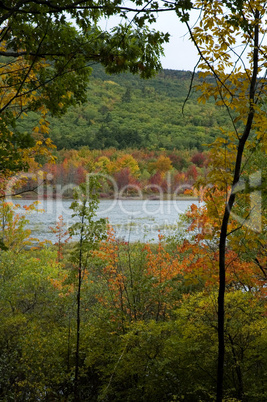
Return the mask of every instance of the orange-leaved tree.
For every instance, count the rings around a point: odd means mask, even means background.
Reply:
[[[63,252],[62,254],[64,244],[66,244],[71,238],[71,237],[67,228],[66,229],[66,224],[63,219],[63,215],[60,215],[57,222],[56,223],[55,227],[50,226],[49,228],[54,235],[56,236],[57,240],[58,241],[54,243],[57,248],[57,262],[61,261],[63,257]]]
[[[163,237],[159,235],[159,242],[157,245],[149,244],[144,245],[139,243],[131,245],[127,242],[123,242],[116,240],[113,228],[109,227],[107,240],[101,244],[96,253],[101,262],[102,269],[99,275],[99,280],[105,280],[107,291],[98,296],[99,301],[109,310],[112,320],[116,321],[124,332],[126,325],[134,321],[145,320],[153,320],[158,321],[167,319],[175,304],[175,299],[172,294],[181,278],[181,264],[174,254],[167,251]]]
[[[224,212],[225,192],[220,190],[215,185],[201,190],[204,203],[202,206],[192,204],[186,214],[186,218],[190,240],[184,240],[179,248],[182,256],[183,272],[186,278],[190,281],[197,281],[208,289],[218,285],[219,279],[217,273],[217,269],[219,261],[219,256],[218,243],[220,238],[221,220]],[[259,265],[263,268],[266,264],[266,256],[264,252],[264,239],[265,235],[264,231],[259,234],[254,232],[250,226],[244,226],[240,228],[234,214],[229,221],[228,228],[232,232],[228,239],[226,251],[225,255],[226,259],[226,290],[236,290],[253,291],[254,294],[263,299],[266,292],[266,273],[264,269],[259,269]],[[250,194],[243,194],[242,207],[242,213],[249,202]],[[266,222],[263,214],[262,219]]]

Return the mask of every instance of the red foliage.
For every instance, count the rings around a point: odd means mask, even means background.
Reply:
[[[197,179],[198,175],[198,173],[197,169],[195,165],[191,165],[188,169],[186,173],[186,175],[188,179],[188,181],[192,182],[193,180],[193,182]]]
[[[162,173],[158,171],[152,176],[151,176],[149,180],[148,181],[148,186],[152,192],[158,193],[159,192],[166,192],[168,187],[167,182],[163,177]]]
[[[185,159],[180,155],[178,153],[174,153],[174,152],[168,155],[172,163],[173,167],[179,171],[181,171],[185,166],[186,168],[187,163]]]
[[[199,167],[203,167],[204,166],[206,161],[207,161],[207,157],[206,154],[199,152],[198,152],[194,154],[191,159],[191,162],[195,164],[195,165]]]
[[[139,186],[139,184],[137,180],[131,175],[130,170],[128,167],[126,167],[117,172],[114,173],[114,178],[117,184],[119,190],[123,190],[122,189],[127,187],[128,186]]]
[[[84,167],[80,166],[76,169],[75,176],[76,176],[75,179],[75,183],[79,185],[86,181],[86,175],[87,173]]]

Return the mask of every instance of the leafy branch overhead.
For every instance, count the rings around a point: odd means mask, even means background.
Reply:
[[[125,71],[138,72],[146,78],[160,68],[159,55],[163,52],[162,45],[168,38],[168,34],[150,30],[145,26],[141,29],[132,28],[128,23],[118,25],[109,32],[102,29],[97,25],[101,18],[105,18],[118,14],[120,10],[120,3],[101,2],[93,4],[86,2],[78,2],[68,1],[55,3],[45,2],[41,4],[37,1],[20,3],[1,2],[1,20],[2,28],[0,40],[2,46],[0,52],[3,62],[7,61],[7,65],[15,63],[18,58],[23,57],[29,61],[29,67],[20,71],[21,87],[16,95],[20,97],[24,81],[31,71],[35,69],[35,64],[45,59],[49,64],[39,65],[39,72],[36,81],[32,80],[30,91],[39,90],[47,96],[51,103],[49,108],[52,112],[59,113],[56,100],[69,89],[73,92],[73,101],[84,101],[86,82],[90,73],[90,69],[85,69],[92,63],[97,62],[116,72]],[[2,105],[0,111],[4,111],[7,105]],[[57,94],[56,99],[51,96]]]
[[[138,73],[143,77],[148,78],[161,68],[159,58],[163,51],[162,44],[168,40],[168,35],[144,27],[132,26],[127,21],[119,25],[108,32],[98,26],[100,19],[117,15],[121,9],[125,18],[129,10],[123,8],[120,3],[101,2],[97,3],[66,1],[61,2],[17,1],[2,1],[0,15],[1,30],[0,35],[0,69],[1,81],[0,85],[1,97],[0,101],[1,135],[1,151],[5,161],[1,167],[2,175],[30,167],[29,160],[25,160],[23,155],[24,149],[33,148],[37,141],[33,134],[19,135],[16,129],[16,120],[29,111],[40,111],[45,116],[48,110],[52,115],[59,116],[65,113],[68,107],[85,101],[87,84],[92,70],[90,66],[97,62],[103,64],[107,72],[114,72],[129,71],[133,73]],[[45,141],[47,134],[40,139]]]

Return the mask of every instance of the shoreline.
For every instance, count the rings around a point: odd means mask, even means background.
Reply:
[[[106,196],[99,196],[99,201],[104,200],[126,200],[147,201],[145,200],[154,201],[183,201],[201,201],[199,197],[188,195],[175,196],[172,194],[165,194],[161,197],[152,194],[150,195],[146,195],[143,197],[136,197],[132,196],[122,197],[116,196],[118,197]],[[21,194],[8,196],[12,199],[24,199],[36,201],[37,200],[73,200],[73,197],[66,197],[68,196],[63,197],[49,196],[34,194],[30,192],[26,192]]]

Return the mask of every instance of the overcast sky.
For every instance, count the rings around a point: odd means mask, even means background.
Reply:
[[[193,71],[198,59],[197,52],[190,40],[187,32],[186,25],[180,22],[178,18],[174,12],[164,12],[159,14],[156,24],[153,24],[152,27],[165,33],[169,32],[171,36],[169,43],[164,45],[165,51],[165,56],[161,58],[162,65],[164,69],[187,70]],[[119,23],[122,22],[120,18],[115,16],[106,21],[104,18],[100,24],[103,29],[109,29]],[[194,24],[198,16],[198,12],[193,12],[193,16],[190,21],[190,25]]]
[[[186,26],[180,22],[177,16],[172,13],[162,13],[159,17],[155,28],[164,32],[169,32],[171,35],[169,43],[164,45],[165,51],[165,56],[161,58],[163,68],[167,69],[184,70],[188,70],[193,71],[194,68],[198,60],[197,52],[193,44],[190,40],[187,31]]]
[[[157,22],[150,27],[154,28],[165,33],[170,32],[170,42],[164,45],[165,55],[161,58],[161,62],[164,69],[185,70],[193,71],[193,70],[197,63],[199,58],[196,48],[191,41],[185,24],[181,22],[174,12],[163,12],[158,14]],[[242,55],[242,60],[236,64],[237,68],[239,66],[243,68],[243,62],[247,64],[245,57],[247,53],[240,41],[237,42],[234,48],[236,56],[231,53],[232,60],[235,62],[238,58],[238,54]],[[101,22],[101,27],[108,30],[120,23],[125,22],[118,16],[112,16],[109,20],[103,19]],[[190,12],[190,26],[193,27],[199,19],[199,11],[195,10]],[[267,34],[265,39],[263,38],[265,45],[267,45]],[[132,21],[129,13],[129,18],[128,22]]]

